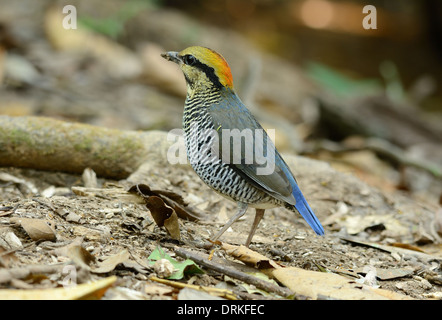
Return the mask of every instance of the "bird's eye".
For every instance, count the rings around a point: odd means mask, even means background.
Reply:
[[[183,57],[183,62],[187,65],[191,66],[195,64],[196,62],[196,58],[192,55],[186,55],[184,56]]]

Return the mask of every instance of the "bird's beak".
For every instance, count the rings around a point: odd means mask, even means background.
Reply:
[[[169,52],[163,53],[160,55],[164,58],[169,61],[170,61],[174,62],[178,64],[182,61],[180,56],[178,52],[170,51]]]

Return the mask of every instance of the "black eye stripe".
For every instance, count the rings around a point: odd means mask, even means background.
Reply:
[[[197,68],[204,72],[211,82],[217,87],[221,88],[222,86],[218,77],[215,73],[215,72],[214,68],[207,65],[198,60],[195,56],[188,54],[187,55],[181,56],[181,58],[184,64]]]

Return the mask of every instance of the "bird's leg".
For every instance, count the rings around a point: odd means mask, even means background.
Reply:
[[[263,217],[265,210],[266,209],[256,209],[256,211],[254,221],[250,232],[245,245],[247,247],[249,247],[250,244],[254,234],[257,228],[259,223]]]
[[[211,240],[211,241],[215,242],[230,226],[242,216],[244,215],[248,207],[248,204],[240,202],[238,202],[238,207],[237,211],[234,216],[233,215],[230,219],[223,227]]]

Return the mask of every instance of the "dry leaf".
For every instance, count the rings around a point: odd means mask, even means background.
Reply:
[[[173,211],[170,217],[166,219],[165,218],[164,225],[167,231],[172,238],[176,240],[180,240],[180,230],[179,225],[178,218],[175,211]]]
[[[181,289],[178,295],[178,300],[224,300],[226,299],[218,296],[216,296],[202,290],[198,290],[190,288],[185,288]]]
[[[149,283],[146,283],[144,290],[145,293],[151,295],[167,295],[171,294],[174,290],[173,288],[167,287],[166,286]]]
[[[375,276],[381,280],[388,280],[395,279],[412,275],[414,271],[414,269],[410,267],[406,267],[402,268],[389,268],[387,269],[375,268]],[[355,270],[354,271],[358,273],[365,274],[366,272],[365,267],[363,268],[359,268]]]
[[[343,277],[336,274],[312,271],[293,267],[283,267],[272,260],[243,246],[236,246],[225,244],[221,247],[228,253],[246,264],[251,265],[258,268],[266,265],[268,269],[262,269],[262,272],[274,278],[297,294],[309,297],[313,299],[327,298],[353,300],[366,299],[408,299],[408,297],[385,290],[375,289],[358,284],[354,281]]]
[[[0,300],[81,300],[85,299],[89,300],[94,299],[100,299],[109,287],[113,285],[117,279],[116,275],[96,281],[79,285],[69,288],[63,288],[27,290],[12,290],[10,289],[0,290]]]
[[[377,300],[390,299],[395,300],[412,299],[408,297],[391,291],[379,289],[375,289],[361,285],[341,276],[335,274],[312,271],[293,267],[273,269],[271,273],[276,279],[290,289],[299,294],[307,296],[313,299],[323,298],[327,298],[347,300]]]
[[[51,222],[47,220],[27,218],[11,218],[10,221],[12,222],[19,223],[30,237],[34,241],[42,240],[55,241],[56,237],[54,229]]]
[[[407,236],[409,233],[409,227],[403,224],[403,223],[393,216],[383,215],[374,215],[355,216],[351,216],[347,215],[342,219],[338,220],[340,225],[345,226],[349,234],[357,234],[369,228],[382,225],[386,229],[397,237],[403,236]]]
[[[165,220],[169,218],[172,215],[173,209],[166,205],[162,199],[158,197],[154,196],[151,196],[146,199],[146,205],[148,209],[149,209],[156,223],[159,227],[163,227],[164,225]]]
[[[79,245],[75,245],[68,248],[68,255],[73,261],[79,265],[83,265],[88,266],[94,261],[95,261],[95,257],[89,253],[86,249]]]
[[[131,187],[127,192],[136,193],[143,197],[145,200],[151,196],[156,196],[160,198],[169,206],[174,209],[178,217],[192,221],[201,220],[207,219],[207,215],[202,211],[198,209],[193,207],[189,207],[181,195],[170,191],[157,189],[152,189],[148,186],[144,184],[138,184]]]
[[[146,199],[146,206],[150,211],[157,225],[160,227],[164,226],[171,237],[176,240],[180,240],[180,234],[178,218],[176,212],[172,208],[165,204],[163,200],[156,196],[151,196]]]
[[[102,261],[98,263],[97,262],[97,267],[91,269],[92,272],[97,273],[105,273],[113,271],[117,265],[124,262],[129,259],[130,255],[128,251],[124,249],[120,252],[114,255],[107,257]]]
[[[281,267],[276,262],[258,253],[242,245],[238,246],[230,245],[226,243],[222,243],[222,249],[226,251],[226,253],[232,256],[241,261],[247,265],[260,269],[277,268]]]
[[[95,257],[92,255],[85,249],[81,246],[82,238],[76,238],[73,242],[68,245],[58,248],[53,251],[57,256],[65,256],[71,259],[75,264],[84,268],[90,270],[91,263],[95,261]]]

